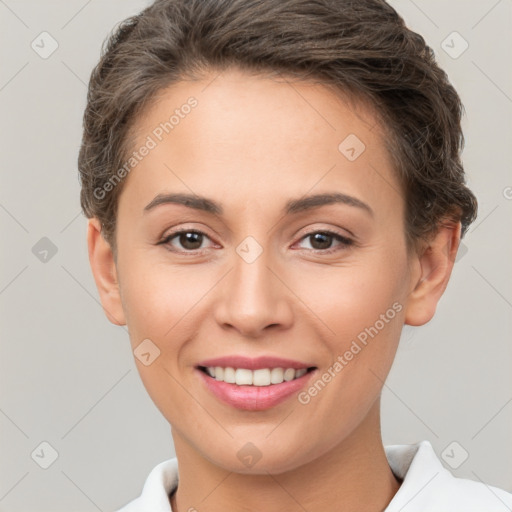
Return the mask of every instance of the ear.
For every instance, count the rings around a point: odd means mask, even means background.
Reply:
[[[125,325],[126,323],[120,295],[116,266],[112,250],[110,245],[104,238],[101,232],[101,224],[97,218],[91,218],[88,223],[87,239],[90,264],[103,308],[106,315],[110,322],[117,325]]]
[[[451,274],[460,242],[461,222],[452,223],[443,223],[435,235],[421,250],[419,255],[413,257],[418,258],[419,265],[414,287],[409,295],[405,313],[405,323],[412,326],[420,326],[430,321],[435,313],[437,304],[446,288]]]

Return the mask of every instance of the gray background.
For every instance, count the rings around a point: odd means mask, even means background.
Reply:
[[[98,57],[102,41],[117,22],[147,6],[148,0],[119,0],[0,0],[0,76],[1,162],[0,221],[2,241],[0,283],[1,342],[0,367],[0,512],[113,510],[139,495],[148,472],[158,463],[174,455],[169,426],[147,395],[137,373],[126,330],[109,324],[101,309],[88,263],[85,237],[86,221],[80,212],[76,164],[88,76]],[[464,240],[454,272],[434,319],[423,328],[405,327],[397,358],[383,391],[383,435],[385,444],[413,443],[428,438],[443,461],[458,476],[479,480],[512,491],[512,343],[512,283],[510,221],[512,205],[511,142],[512,81],[511,76],[512,0],[396,0],[392,2],[410,26],[425,37],[460,94],[466,107],[464,160],[470,185],[479,199],[480,215]],[[44,60],[30,45],[45,30],[59,43],[56,51]],[[50,463],[52,449],[40,443],[47,442],[59,456],[46,470],[39,466]],[[460,56],[463,41],[450,35],[456,30],[470,45]],[[47,246],[50,239],[57,252],[40,253]]]

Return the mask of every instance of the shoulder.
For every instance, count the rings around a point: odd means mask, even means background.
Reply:
[[[384,512],[510,512],[512,508],[512,494],[502,489],[472,480],[454,477],[441,463],[428,440],[413,445],[393,445],[385,447],[388,462],[395,475],[402,480],[402,485]],[[176,457],[160,463],[152,469],[147,478],[140,496],[128,503],[116,512],[172,512],[169,501],[169,494],[178,486],[178,467]]]
[[[146,512],[150,510],[153,512],[172,512],[169,500],[169,494],[178,486],[178,466],[176,457],[160,463],[152,469],[145,481],[142,492],[139,497],[131,501],[115,512]]]
[[[423,441],[413,445],[398,445],[386,446],[386,453],[389,465],[397,477],[403,480],[402,485],[384,512],[393,512],[401,510],[411,512],[506,512],[512,510],[512,494],[502,489],[497,488],[478,481],[455,477],[442,465],[429,441]]]

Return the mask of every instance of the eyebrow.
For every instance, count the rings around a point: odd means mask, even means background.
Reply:
[[[357,198],[343,193],[321,193],[290,200],[286,203],[282,214],[287,215],[294,214],[327,205],[334,204],[343,204],[362,209],[373,217],[374,213],[370,206]],[[211,199],[193,194],[175,193],[159,194],[143,209],[146,212],[164,204],[177,204],[216,215],[221,217],[224,211],[222,205]]]

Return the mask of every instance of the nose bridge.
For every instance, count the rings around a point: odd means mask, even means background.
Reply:
[[[266,248],[253,237],[248,235],[235,249],[232,261],[233,268],[225,284],[226,288],[222,305],[218,308],[217,321],[222,324],[232,326],[244,334],[255,336],[268,326],[289,324],[291,317],[291,313],[286,298],[286,289],[271,269],[274,265],[275,260],[270,250]]]

